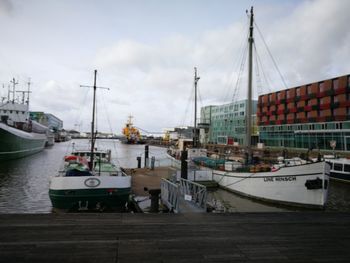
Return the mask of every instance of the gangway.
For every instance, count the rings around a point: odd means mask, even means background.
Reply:
[[[207,199],[207,191],[205,186],[182,178],[181,177],[179,183],[175,183],[163,178],[161,182],[161,200],[169,209],[175,213],[195,213],[206,212],[207,206],[206,207]]]

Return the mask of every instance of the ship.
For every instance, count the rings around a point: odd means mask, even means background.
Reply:
[[[252,146],[252,130],[251,126],[252,120],[252,77],[253,63],[252,54],[254,39],[253,35],[254,23],[254,15],[252,6],[249,16],[250,24],[248,42],[248,80],[248,88],[246,118],[245,124],[246,136],[244,150],[245,159],[228,162],[205,156],[205,149],[201,150],[198,146],[198,139],[196,129],[196,98],[195,103],[194,130],[193,147],[188,149],[187,151],[187,162],[193,162],[198,165],[201,169],[210,171],[212,180],[217,182],[220,187],[237,194],[250,198],[278,204],[301,207],[306,207],[324,209],[327,199],[329,186],[330,164],[321,160],[302,160],[296,157],[284,160],[271,166],[267,163],[254,161]],[[172,162],[178,165],[180,162],[178,159],[181,155],[180,149],[169,149],[168,153],[171,155]],[[199,78],[197,75],[197,69],[195,68],[194,86],[196,91]],[[182,155],[185,160],[186,155]]]
[[[63,164],[60,170],[50,179],[49,192],[49,196],[54,210],[59,211],[102,211],[107,210],[120,211],[124,211],[129,200],[131,192],[131,176],[125,174],[121,168],[112,163],[111,158],[111,149],[104,150],[95,147],[97,132],[95,128],[96,79],[97,69],[94,72],[94,84],[93,89],[94,91],[92,113],[92,122],[90,144],[90,148],[84,149],[78,149],[74,148],[70,154],[64,157]]]
[[[132,120],[133,116],[130,115],[126,124],[122,131],[123,137],[121,140],[123,143],[130,144],[143,144],[145,143],[141,136],[139,129],[138,129],[134,126],[133,125]]]
[[[14,78],[11,82],[13,86],[12,90],[9,89],[7,98],[3,97],[0,106],[0,161],[20,158],[39,152],[44,149],[45,145],[47,142],[47,128],[30,119],[29,110],[29,104],[30,82],[28,84],[28,90],[15,90],[17,83]],[[21,99],[16,98],[16,93],[21,93],[22,97]]]

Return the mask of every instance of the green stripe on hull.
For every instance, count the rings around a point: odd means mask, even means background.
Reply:
[[[62,209],[67,210],[77,210],[86,208],[90,210],[94,210],[98,206],[107,208],[112,209],[119,209],[125,207],[125,204],[129,201],[129,197],[131,192],[131,188],[125,188],[113,189],[107,188],[109,189],[91,189],[53,190],[49,189],[49,194],[51,202],[54,208]]]
[[[44,149],[45,143],[45,139],[29,138],[24,138],[7,131],[3,129],[0,129],[0,146],[1,144],[0,153],[0,161],[20,158],[36,153]]]

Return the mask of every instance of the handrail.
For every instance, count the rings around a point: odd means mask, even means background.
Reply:
[[[207,193],[206,186],[202,185],[186,179],[180,178],[180,187],[181,195],[182,193],[185,197],[185,201],[186,200],[186,196],[190,196],[191,200],[190,201],[198,207],[206,211],[207,205]]]
[[[180,212],[179,211],[179,185],[168,180],[162,177],[161,182],[161,199],[164,204],[171,210],[176,213]]]

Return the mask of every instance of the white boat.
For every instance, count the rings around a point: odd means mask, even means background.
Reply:
[[[64,165],[57,174],[50,179],[49,195],[53,208],[61,210],[97,210],[99,211],[107,209],[111,210],[122,211],[125,209],[131,193],[131,176],[127,175],[111,162],[111,150],[104,151],[95,149],[96,132],[94,123],[95,117],[95,105],[96,83],[96,77],[97,71],[95,70],[94,92],[92,125],[91,134],[90,149],[84,150],[73,150],[72,153],[64,158]]]
[[[329,163],[322,161],[302,160],[299,158],[294,158],[282,160],[272,166],[266,164],[252,165],[251,139],[252,91],[252,47],[254,40],[253,36],[254,22],[253,8],[251,8],[250,15],[249,56],[248,93],[248,99],[246,114],[246,146],[247,165],[237,161],[227,161],[220,159],[213,159],[206,157],[188,156],[188,162],[193,161],[198,165],[210,167],[213,176],[212,177],[221,187],[238,194],[252,198],[267,201],[274,203],[296,206],[319,208],[323,208],[327,201],[329,182],[330,167]],[[179,156],[181,149],[169,149],[168,153],[175,167],[180,165]],[[196,146],[196,132],[195,134],[193,148],[189,148],[188,152],[193,151]],[[199,79],[195,71],[195,92],[196,90],[196,85]],[[196,127],[196,113],[195,116],[195,123],[194,127]]]
[[[254,168],[251,164],[248,169],[240,168],[236,168],[236,171],[228,171],[213,170],[213,179],[222,187],[228,190],[250,197],[264,200],[276,203],[281,203],[296,206],[302,206],[323,208],[327,200],[330,168],[329,164],[324,162],[297,162],[293,159],[287,163],[277,165],[264,172]],[[249,44],[248,77],[248,89],[246,119],[246,129],[247,133],[246,142],[247,156],[251,156],[251,143],[252,81],[252,47],[254,40],[253,36],[254,24],[254,19],[253,8],[251,8],[250,15],[250,32],[248,40]]]

